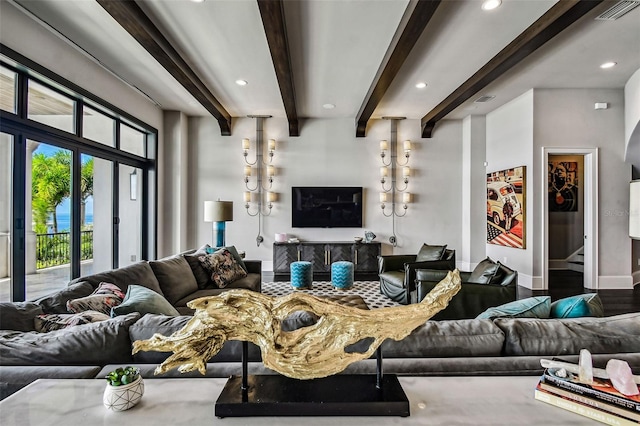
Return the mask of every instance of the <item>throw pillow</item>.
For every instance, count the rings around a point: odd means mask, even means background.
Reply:
[[[499,271],[499,264],[487,257],[478,264],[472,272],[468,279],[468,283],[469,282],[480,284],[489,284]]]
[[[596,293],[587,293],[561,299],[554,302],[551,304],[550,318],[568,318],[591,317],[604,317],[604,310],[602,302],[598,294]]]
[[[129,285],[126,296],[121,304],[114,306],[111,310],[111,317],[128,314],[134,312],[139,312],[141,316],[149,313],[160,314],[172,316],[178,316],[179,312],[161,295],[145,287],[136,285]]]
[[[248,270],[242,258],[235,247],[236,246],[228,246],[224,247],[210,247],[206,249],[206,253],[209,254],[213,253],[222,249],[226,249],[229,250],[236,261],[247,273],[249,271]]]
[[[514,318],[549,318],[550,308],[550,296],[538,296],[510,302],[496,307],[490,308],[477,316],[476,319],[491,319],[503,317]]]
[[[103,282],[98,287],[91,295],[82,298],[70,300],[67,303],[67,310],[71,313],[77,313],[85,311],[92,310],[107,314],[110,314],[111,308],[122,303],[125,295],[119,287],[113,284]]]
[[[102,321],[110,319],[110,317],[103,313],[95,311],[85,311],[75,314],[42,314],[37,316],[34,322],[36,331],[44,333],[69,327],[79,325]]]
[[[212,254],[198,257],[202,265],[202,266],[210,272],[212,282],[220,288],[224,288],[232,282],[247,276],[246,272],[235,260],[230,251],[226,249],[222,249]]]
[[[3,303],[0,303],[0,329],[4,330],[23,331],[25,332],[34,330],[34,320],[36,316],[43,313],[41,306],[30,302],[7,302]]]
[[[429,261],[440,260],[443,258],[447,245],[432,245],[424,244],[421,248],[416,257],[416,262]]]
[[[96,289],[88,282],[84,281],[80,281],[75,283],[70,284],[66,287],[56,292],[40,298],[33,302],[41,306],[44,313],[47,314],[67,314],[68,312],[66,305],[69,300],[85,297],[91,294]]]
[[[182,256],[174,256],[169,258],[156,261],[150,261],[149,263],[158,280],[162,292],[168,301],[172,304],[188,295],[198,291],[198,284],[186,259]]]
[[[182,255],[188,263],[196,280],[199,289],[203,289],[210,286],[212,283],[210,277],[210,273],[202,265],[199,260],[199,257],[207,254],[207,250],[210,246],[206,244],[192,253]]]

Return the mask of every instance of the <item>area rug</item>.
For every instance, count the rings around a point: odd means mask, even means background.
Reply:
[[[303,292],[318,296],[339,295],[358,295],[362,297],[370,309],[387,307],[402,306],[380,293],[379,281],[355,281],[353,287],[348,290],[338,290],[333,288],[330,281],[314,281],[311,290],[295,290],[291,287],[290,282],[284,281],[280,282],[262,282],[262,293],[272,296],[283,296],[295,291]]]

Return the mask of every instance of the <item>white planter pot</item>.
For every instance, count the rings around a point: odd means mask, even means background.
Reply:
[[[103,397],[103,402],[106,408],[115,411],[124,411],[136,405],[140,400],[144,392],[144,383],[141,376],[133,382],[127,385],[117,386],[113,386],[109,384],[106,386]]]

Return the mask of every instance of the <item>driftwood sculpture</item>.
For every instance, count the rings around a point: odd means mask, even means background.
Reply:
[[[167,337],[156,333],[151,339],[134,342],[134,353],[142,350],[169,351],[174,353],[155,369],[155,374],[160,374],[179,366],[180,373],[197,369],[204,375],[206,371],[206,361],[219,352],[227,340],[240,340],[252,342],[261,348],[263,363],[268,367],[286,376],[298,379],[310,379],[324,377],[341,372],[351,363],[369,358],[386,338],[400,340],[445,307],[461,287],[459,272],[451,272],[419,303],[405,306],[367,310],[346,306],[307,294],[297,292],[277,298],[246,290],[230,290],[220,295],[193,300],[187,305],[196,311],[193,318],[180,330]],[[281,321],[296,311],[308,311],[314,313],[320,318],[314,325],[303,327],[293,331],[281,331]],[[345,348],[365,339],[373,340],[365,352],[345,352]]]

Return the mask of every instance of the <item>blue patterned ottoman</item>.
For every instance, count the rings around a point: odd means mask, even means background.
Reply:
[[[312,263],[307,261],[297,261],[290,264],[291,286],[295,289],[312,289],[313,273]]]
[[[339,261],[331,264],[331,276],[332,286],[337,289],[348,289],[353,286],[354,278],[354,263],[347,261]]]

